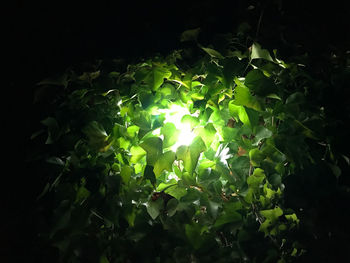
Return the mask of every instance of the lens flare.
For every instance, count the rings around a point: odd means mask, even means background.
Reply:
[[[169,109],[165,109],[159,110],[160,113],[164,113],[165,115],[165,119],[164,123],[173,123],[175,126],[180,132],[179,137],[178,135],[178,140],[171,148],[171,150],[176,152],[177,148],[183,145],[190,145],[193,140],[196,136],[192,130],[191,125],[188,123],[182,123],[181,121],[184,115],[198,116],[198,114],[191,114],[187,108],[181,106],[173,103]]]

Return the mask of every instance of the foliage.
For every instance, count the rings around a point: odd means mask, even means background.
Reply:
[[[283,61],[257,43],[248,48],[225,48],[217,51],[212,47],[201,47],[202,52],[195,63],[187,63],[183,50],[176,51],[166,57],[155,57],[129,66],[123,71],[109,71],[100,66],[97,70],[80,74],[69,71],[58,81],[44,81],[40,83],[40,96],[50,93],[52,87],[59,87],[51,106],[52,110],[42,122],[45,132],[33,134],[33,139],[40,140],[47,145],[37,158],[48,165],[48,182],[38,201],[45,214],[42,219],[46,227],[40,230],[40,241],[56,252],[58,262],[292,262],[306,252],[304,244],[295,238],[301,223],[296,206],[290,207],[285,203],[286,180],[305,170],[320,165],[334,173],[334,180],[342,175],[337,163],[339,156],[332,152],[324,129],[326,121],[322,107],[308,103],[308,93],[305,87],[314,81],[304,71],[303,65]],[[182,118],[182,123],[188,122],[196,138],[188,145],[182,145],[173,151],[172,146],[181,139],[179,127],[167,121],[164,111],[175,104],[187,109],[189,114]]]

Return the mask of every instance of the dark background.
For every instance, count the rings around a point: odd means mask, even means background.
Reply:
[[[282,58],[287,58],[307,53],[316,76],[323,73],[329,55],[333,52],[341,56],[349,47],[349,10],[346,5],[346,1],[246,1],[242,0],[232,1],[204,0],[184,1],[73,1],[23,1],[13,1],[2,10],[4,20],[2,62],[5,69],[2,90],[3,121],[2,130],[3,150],[5,157],[2,171],[3,217],[5,222],[0,226],[1,246],[1,256],[10,257],[15,262],[19,254],[30,253],[30,244],[35,234],[33,227],[36,195],[40,192],[37,175],[28,170],[23,159],[31,152],[29,138],[37,126],[37,112],[32,106],[35,84],[43,79],[60,73],[70,66],[99,59],[123,58],[131,62],[158,52],[165,54],[183,45],[179,40],[181,33],[186,29],[201,28],[200,41],[208,44],[219,33],[234,33],[241,22],[247,22],[251,27],[250,34],[265,47],[279,49]],[[348,102],[347,92],[342,95],[342,101],[334,100],[339,106]],[[260,30],[256,36],[258,21],[261,16]]]

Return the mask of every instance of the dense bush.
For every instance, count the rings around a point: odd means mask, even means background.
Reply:
[[[175,51],[166,57],[156,56],[125,67],[117,60],[109,63],[98,61],[88,71],[69,70],[58,79],[46,79],[40,83],[35,99],[38,104],[45,105],[45,116],[41,130],[31,136],[37,147],[31,158],[44,178],[46,184],[38,200],[38,241],[43,262],[220,262],[293,262],[310,259],[315,244],[323,245],[322,239],[329,237],[348,244],[341,230],[346,221],[330,228],[324,225],[323,217],[331,217],[327,211],[319,215],[322,205],[331,209],[331,199],[350,195],[346,181],[342,186],[342,169],[349,164],[349,157],[333,148],[337,140],[329,131],[335,122],[320,101],[325,83],[316,79],[309,73],[305,58],[300,57],[294,61],[285,62],[279,58],[277,50],[268,51],[256,43],[246,46],[236,37],[227,34],[225,44],[217,50],[213,47],[202,47]],[[191,135],[194,139],[181,146]],[[176,113],[182,114],[175,121]],[[337,72],[338,79],[344,74]]]

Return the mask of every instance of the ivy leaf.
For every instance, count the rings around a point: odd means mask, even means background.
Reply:
[[[200,136],[197,136],[193,141],[190,146],[181,146],[177,149],[176,154],[178,160],[182,160],[184,163],[184,167],[189,174],[192,175],[194,170],[196,166],[201,152],[202,152],[206,150],[206,148],[205,144]]]
[[[166,206],[166,211],[168,216],[171,217],[176,213],[178,204],[179,204],[178,200],[174,198],[173,198],[169,200]]]
[[[256,128],[255,135],[255,136],[252,143],[253,146],[257,146],[261,140],[271,137],[273,133],[270,130],[263,126],[259,126]]]
[[[267,210],[261,210],[260,213],[263,216],[267,219],[271,221],[273,223],[277,221],[279,217],[283,215],[283,210],[279,207],[277,206],[276,208]]]
[[[190,125],[191,129],[192,129],[197,126],[199,125],[199,121],[198,118],[187,114],[188,115],[184,115],[181,120],[181,123]]]
[[[147,165],[146,166],[144,172],[144,177],[145,179],[149,179],[153,186],[155,186],[156,182],[156,178],[153,170],[154,169],[153,166]]]
[[[236,105],[247,106],[245,107],[251,108],[257,111],[261,111],[262,109],[260,102],[258,101],[256,97],[255,97],[251,94],[249,89],[243,85],[239,85],[235,87],[234,94],[234,98],[233,103]]]
[[[274,61],[270,54],[268,50],[264,49],[263,50],[259,44],[255,42],[252,46],[251,49],[251,60],[256,59],[264,59],[269,61],[274,62]]]
[[[245,65],[237,58],[226,58],[222,61],[223,67],[222,71],[223,79],[223,83],[224,85],[227,89],[232,88],[232,87],[234,83],[233,78],[234,80],[234,76],[241,74],[244,69]]]
[[[205,143],[207,148],[209,148],[213,141],[215,137],[216,131],[213,124],[212,123],[208,123],[207,125],[203,127],[197,127],[199,128],[195,129],[195,133],[201,137]]]
[[[188,193],[187,192],[186,188],[182,187],[178,185],[173,186],[175,187],[171,187],[165,190],[165,194],[166,193],[172,196],[176,199],[179,200],[184,196]]]
[[[173,123],[165,123],[165,124],[161,129],[161,135],[162,133],[164,137],[164,141],[163,144],[164,148],[167,148],[173,145],[177,142],[180,131],[177,129]]]
[[[242,215],[236,211],[242,208],[242,204],[239,202],[229,202],[224,205],[222,213],[219,216],[216,221],[214,225],[214,227],[219,227],[225,224],[232,223],[236,223],[241,221],[242,219]]]
[[[172,171],[172,165],[175,159],[175,153],[172,151],[168,151],[161,155],[154,165],[154,172],[156,177],[159,177],[163,170],[166,170],[170,172]]]
[[[81,130],[87,135],[87,136],[89,140],[89,143],[94,149],[99,150],[106,146],[107,140],[107,134],[103,127],[98,122],[94,121],[92,121]]]
[[[140,128],[138,126],[134,125],[130,126],[127,129],[126,133],[127,137],[132,138],[134,138],[139,130]]]
[[[133,171],[132,167],[125,165],[123,166],[122,166],[120,174],[122,178],[122,181],[126,184],[128,184],[130,180],[131,176],[133,172]]]
[[[153,91],[156,91],[163,83],[165,78],[169,78],[171,75],[172,74],[171,71],[163,67],[159,66],[154,66],[151,71],[147,78],[147,81],[150,85]]]
[[[162,198],[158,198],[157,200],[153,201],[154,200],[149,200],[146,204],[146,208],[148,213],[153,220],[154,220],[159,216],[160,212],[163,207],[164,202]]]
[[[223,59],[224,57],[217,51],[213,49],[209,48],[201,47],[204,51],[212,57],[215,58]]]
[[[139,99],[141,103],[142,108],[145,109],[146,109],[155,102],[155,99],[153,94],[149,91],[140,91],[138,95]]]
[[[146,130],[150,130],[151,128],[151,118],[150,114],[146,111],[138,111],[140,112],[135,112],[134,118],[133,119],[133,123],[138,126],[140,127],[140,129]]]
[[[146,155],[146,153],[144,149],[142,147],[138,146],[132,146],[130,149],[131,159],[130,157],[130,162],[135,164],[138,163],[141,158]]]
[[[258,191],[259,188],[261,184],[266,177],[264,173],[264,170],[260,169],[261,168],[256,168],[253,173],[252,175],[247,178],[247,183],[254,191]]]
[[[247,156],[240,156],[236,158],[232,158],[230,161],[230,166],[235,177],[243,183],[244,182],[245,184],[246,180],[246,177],[248,174],[250,168],[249,159]]]
[[[231,142],[236,139],[239,132],[239,129],[235,128],[225,127],[223,127],[221,131],[222,134],[221,134],[224,140],[224,142]]]
[[[235,118],[236,120],[238,119],[243,123],[247,125],[252,128],[256,126],[258,123],[259,115],[257,111],[247,108],[246,108],[243,106],[237,106],[234,101],[230,101],[229,104],[229,109],[231,116]]]
[[[154,165],[159,158],[162,153],[163,141],[158,137],[150,137],[146,139],[140,145],[147,153],[146,158],[147,164],[150,165],[154,166]]]
[[[249,157],[252,165],[255,166],[260,166],[260,164],[265,158],[265,154],[263,152],[256,148],[255,148],[249,151]]]
[[[277,88],[274,82],[271,78],[267,78],[262,72],[262,71],[257,69],[253,69],[253,70],[249,72],[245,78],[244,85],[248,87],[255,94],[259,96],[265,97],[265,96],[276,93]]]

